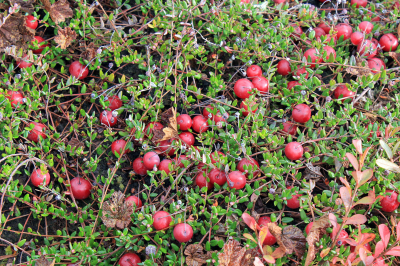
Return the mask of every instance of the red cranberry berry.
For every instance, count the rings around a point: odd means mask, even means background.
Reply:
[[[171,156],[175,153],[176,150],[172,144],[173,144],[173,139],[170,139],[166,140],[159,142],[157,147],[158,149],[161,153],[164,153],[169,152],[167,153],[170,157]]]
[[[352,7],[355,3],[356,4],[356,8],[362,7],[366,7],[368,2],[367,0],[351,0],[351,5]]]
[[[398,208],[400,204],[400,203],[398,200],[398,193],[394,192],[393,190],[387,189],[386,190],[385,195],[380,201],[381,206],[382,206],[381,210],[385,212],[392,212]],[[388,194],[390,195],[387,195]]]
[[[364,38],[364,34],[360,32],[356,31],[358,32],[353,32],[351,36],[351,40],[352,44],[357,46],[358,45],[362,42]]]
[[[125,201],[126,202],[132,205],[132,207],[134,207],[136,212],[143,206],[142,203],[142,202],[139,197],[135,196],[130,196],[126,198]]]
[[[33,185],[37,187],[42,186],[47,186],[50,182],[50,175],[48,171],[44,175],[41,170],[42,169],[37,169],[33,171],[30,178]]]
[[[234,171],[228,174],[228,185],[230,188],[241,189],[245,187],[246,183],[246,176],[244,175],[239,171]]]
[[[300,123],[305,123],[309,121],[311,117],[311,110],[309,106],[305,104],[300,104],[295,106],[292,112],[292,116],[294,121]]]
[[[111,110],[115,110],[121,108],[123,104],[120,98],[116,95],[111,95],[113,96],[109,96],[106,102],[110,102],[109,103],[108,109],[109,107]]]
[[[277,242],[276,238],[272,235],[270,231],[269,230],[264,240],[263,245],[267,245],[269,246],[273,245]],[[258,223],[261,228],[265,226],[268,226],[269,223],[271,223],[271,221],[270,217],[266,216],[261,216],[258,221]]]
[[[308,49],[304,54],[305,59],[306,57],[307,62],[311,62],[310,66],[311,68],[315,68],[315,63],[320,63],[322,60],[319,53],[315,48],[310,48],[312,49]]]
[[[321,27],[316,27],[315,29],[314,27],[315,37],[318,40],[322,39],[321,38],[321,36],[326,36],[327,34],[324,29],[320,28]]]
[[[27,68],[33,65],[34,64],[25,60],[28,60],[28,55],[24,55],[22,58],[17,61],[16,62],[18,67],[22,69]]]
[[[288,60],[282,59],[284,60],[280,60],[277,65],[277,71],[280,75],[285,76],[292,72],[290,64]]]
[[[38,36],[34,36],[34,39],[32,41],[32,45],[36,40],[38,44],[39,49],[33,50],[31,51],[35,54],[41,54],[41,52],[45,49],[43,48],[51,46],[47,43],[44,42],[46,42],[42,37]]]
[[[34,30],[38,27],[38,23],[37,19],[33,16],[32,15],[28,15],[27,17],[26,15],[26,25],[27,27],[32,29]]]
[[[324,46],[323,48],[324,52],[324,55],[326,52],[326,55],[325,60],[323,57],[322,60],[324,62],[329,61],[330,56],[332,53],[334,60],[336,57],[336,52],[332,47],[328,46]]]
[[[295,135],[297,131],[297,126],[293,124],[288,122],[284,122],[283,125],[283,129],[281,130],[291,135]]]
[[[114,141],[111,145],[111,148],[112,154],[118,153],[121,157],[122,154],[127,154],[129,151],[129,149],[124,150],[125,147],[127,143],[125,140],[122,139]]]
[[[247,111],[242,112],[243,116],[247,117],[250,113],[250,112],[247,105],[246,105],[243,100],[240,105],[240,108],[242,108],[246,110]],[[255,105],[256,105],[256,102],[253,101],[249,104],[251,108]],[[258,107],[255,108],[257,109],[250,111],[253,113],[255,113],[258,109]]]
[[[85,199],[89,197],[91,193],[92,186],[90,182],[80,177],[75,177],[70,181],[70,185],[71,191],[75,199],[81,200]]]
[[[303,34],[303,31],[301,27],[295,24],[290,24],[289,27],[292,27],[294,29],[294,33],[291,35],[299,37]]]
[[[39,137],[41,137],[44,139],[48,138],[47,137],[45,133],[46,126],[43,124],[35,122],[31,122],[30,121],[29,126],[33,124],[34,126],[34,127],[28,134],[27,139],[34,142],[38,143],[39,141]]]
[[[311,222],[306,226],[305,230],[307,235],[309,234],[312,228],[313,224],[313,222]]]
[[[366,60],[368,61],[368,65],[371,70],[371,72],[375,74],[381,71],[386,69],[386,65],[385,65],[384,61],[379,58],[373,58]]]
[[[177,124],[179,125],[179,129],[183,131],[186,131],[190,129],[192,125],[192,120],[190,116],[186,114],[182,114],[177,117]]]
[[[373,28],[373,24],[371,22],[367,21],[364,21],[359,24],[359,28],[363,33],[367,34],[371,33]]]
[[[253,173],[253,176],[255,176],[259,174],[259,164],[254,158],[246,159],[248,158],[244,158],[238,163],[237,168],[237,169],[243,173],[245,173],[246,178],[247,177],[249,173]],[[247,166],[247,170],[244,169],[245,166]],[[250,170],[253,169],[255,170]]]
[[[218,162],[223,162],[224,158],[226,157],[224,153],[220,151],[216,151],[214,152],[210,155],[211,161],[214,164]]]
[[[301,195],[297,193],[297,190],[293,196],[292,194],[292,198],[287,200],[287,204],[286,204],[289,208],[294,209],[298,209],[300,206],[300,202],[299,198]],[[289,186],[286,188],[289,190],[293,187]]]
[[[142,157],[137,157],[133,162],[132,166],[135,173],[142,176],[147,175],[147,169],[145,165]]]
[[[316,26],[324,30],[326,34],[329,34],[330,30],[330,27],[324,22],[322,22]]]
[[[157,122],[149,122],[151,123],[147,124],[144,130],[145,136],[147,136],[151,134],[153,134],[153,130],[160,130],[164,128],[164,127],[161,123]]]
[[[347,98],[345,99],[349,98],[353,99],[356,93],[352,91],[349,90],[346,85],[338,85],[334,92],[334,98],[336,99]],[[341,101],[343,102],[346,100],[344,99]]]
[[[20,106],[24,103],[24,99],[23,94],[17,91],[7,91],[6,95],[5,96],[10,102],[12,107],[15,108],[18,106]]]
[[[304,74],[305,74],[305,78],[307,79],[309,75],[309,73],[306,69],[306,67],[299,67],[298,69],[293,72],[293,77],[299,77]]]
[[[297,81],[290,81],[287,86],[287,89],[290,90],[294,87],[297,86],[302,86],[300,85],[302,84]]]
[[[153,216],[153,221],[154,219],[153,225],[156,230],[162,230],[167,229],[172,221],[172,219],[169,213],[165,211],[157,211]]]
[[[117,121],[117,116],[114,117],[112,113],[117,111],[111,111],[105,110],[101,112],[100,116],[100,120],[101,124],[106,125],[104,126],[112,127],[116,125],[118,120]]]
[[[80,63],[79,61],[75,61],[70,65],[69,70],[70,74],[79,80],[81,80],[87,77],[89,72],[88,68]]]
[[[257,65],[251,65],[251,66],[247,68],[246,73],[248,78],[251,80],[256,77],[261,77],[262,75],[262,71],[261,67],[260,67]]]
[[[397,37],[394,35],[390,33],[386,34],[384,34],[381,38],[379,42],[380,46],[381,46],[383,51],[387,52],[394,51],[397,49],[399,43]]]
[[[193,134],[189,132],[184,132],[180,134],[179,133],[179,137],[183,143],[184,142],[186,145],[190,146],[194,145],[195,141],[195,138]]]
[[[118,264],[120,266],[138,266],[138,263],[141,263],[141,261],[138,255],[134,253],[128,252],[130,253],[126,253],[119,259]]]
[[[264,77],[254,77],[252,81],[253,85],[261,94],[265,94],[269,92],[269,81]]]
[[[378,128],[376,132],[371,131],[369,136],[367,140],[370,141],[371,141],[371,139],[373,138],[374,132],[375,134],[378,139],[381,135],[380,131],[379,130],[379,126],[378,124]],[[369,123],[373,126],[374,124],[373,122]],[[368,125],[367,124],[365,128],[368,129]]]
[[[173,161],[168,159],[165,159],[161,161],[159,166],[159,170],[162,171],[163,171],[167,174],[171,173],[170,172],[169,167],[171,165],[173,165]]]
[[[254,87],[253,83],[250,80],[246,79],[240,79],[235,83],[234,87],[234,91],[237,97],[243,99],[249,98],[251,94],[251,92]]]
[[[193,236],[193,230],[192,226],[186,223],[181,223],[176,225],[173,231],[173,234],[176,240],[181,243],[185,243],[191,240]]]
[[[343,229],[339,234],[338,238],[337,239],[337,246],[342,246],[344,244],[343,239],[349,238],[348,237],[348,233]],[[333,241],[335,237],[335,234],[334,236],[332,232],[330,235],[330,237]]]
[[[206,118],[208,118],[212,119],[213,115],[211,112],[215,108],[211,107],[211,105],[207,105],[203,110],[203,116]]]
[[[152,171],[155,167],[159,168],[158,167],[160,163],[160,159],[159,155],[155,152],[154,151],[150,151],[145,154],[143,158],[143,163],[146,168],[146,169]]]
[[[184,168],[185,167],[183,162],[185,159],[185,161],[189,160],[189,157],[187,155],[181,154],[179,157],[175,158],[175,162],[176,166],[180,168]]]
[[[369,58],[374,58],[377,53],[377,46],[372,41],[368,40],[364,40],[364,41],[360,43],[357,47],[357,51],[361,56]]]
[[[202,133],[208,130],[209,126],[207,121],[208,119],[203,116],[199,115],[197,117],[196,115],[193,119],[192,129],[196,132],[198,133]]]
[[[335,28],[335,29],[337,32],[337,39],[338,39],[342,36],[343,36],[343,40],[346,40],[350,38],[352,33],[352,29],[350,25],[343,23],[339,23]]]
[[[298,160],[303,156],[303,152],[304,152],[303,148],[301,144],[297,142],[289,142],[285,147],[285,154],[288,159],[293,161]]]
[[[195,183],[200,189],[204,187],[207,187],[207,190],[209,190],[213,188],[213,184],[212,183],[207,181],[207,174],[205,172],[201,172],[197,174],[195,179]]]
[[[213,168],[208,175],[211,184],[214,185],[214,183],[219,184],[217,185],[222,186],[227,182],[226,173],[217,168]]]

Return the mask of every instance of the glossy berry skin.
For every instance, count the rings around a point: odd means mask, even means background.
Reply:
[[[119,140],[117,140],[112,143],[111,148],[112,154],[116,155],[115,154],[115,152],[121,156],[123,154],[127,154],[129,151],[129,149],[126,149],[124,152],[124,147],[126,146],[127,142],[125,140],[121,139]]]
[[[301,27],[295,24],[290,24],[289,27],[291,27],[295,30],[294,31],[293,35],[299,37],[302,35],[303,31]]]
[[[287,89],[290,90],[294,87],[297,86],[301,86],[301,84],[297,81],[290,81],[287,86]]]
[[[389,195],[385,195],[381,200],[380,203],[382,207],[381,210],[385,212],[392,212],[396,210],[399,207],[400,203],[397,199],[398,199],[398,193],[394,192],[393,190],[387,189],[386,190],[385,194],[391,193]]]
[[[26,55],[24,56],[18,61],[16,61],[18,67],[22,69],[27,68],[33,65],[33,63],[25,61],[25,59],[26,61],[28,56]]]
[[[242,108],[246,110],[247,111],[242,112],[243,116],[247,117],[250,113],[248,106],[243,102],[245,101],[242,101],[240,105],[240,108]],[[255,105],[256,104],[254,101],[250,103],[250,105],[251,107]],[[254,113],[258,110],[258,106],[256,109],[251,111],[253,113]]]
[[[370,22],[368,21],[364,21],[360,23],[359,26],[358,26],[362,33],[368,34],[372,32],[373,26],[374,25]]]
[[[145,136],[147,136],[151,134],[153,134],[153,130],[160,130],[164,128],[164,127],[161,123],[157,122],[149,122],[151,123],[147,124],[144,130],[145,134]]]
[[[75,61],[70,65],[69,70],[70,74],[79,80],[82,80],[88,76],[89,71],[87,67],[83,65],[78,61]]]
[[[305,74],[305,78],[307,79],[309,75],[309,73],[306,69],[306,67],[299,67],[298,69],[293,72],[293,77],[299,77],[304,74]]]
[[[390,33],[383,35],[380,40],[379,43],[381,46],[383,51],[387,52],[394,51],[397,49],[399,43],[397,37],[394,35]]]
[[[221,169],[215,168],[213,169],[212,169],[208,175],[211,184],[214,185],[214,183],[218,184],[219,186],[223,186],[227,181],[226,175],[225,172],[220,170]]]
[[[194,145],[195,141],[195,138],[193,134],[189,132],[184,132],[180,134],[179,133],[179,137],[183,143],[184,142],[186,145],[190,146]]]
[[[336,52],[332,47],[328,46],[324,46],[323,49],[323,54],[326,54],[326,57],[321,59],[324,63],[325,62],[329,61],[330,56],[332,53],[334,60],[336,57]]]
[[[159,142],[159,143],[157,147],[160,152],[160,153],[164,153],[169,152],[167,153],[170,157],[171,156],[175,153],[176,149],[174,148],[172,144],[173,144],[173,139],[168,139],[170,140],[166,140]]]
[[[351,99],[353,99],[356,93],[352,91],[349,90],[346,85],[340,85],[335,89],[334,93],[334,97],[335,99],[339,99],[344,98],[351,97]],[[344,99],[341,101],[343,102],[346,100]]]
[[[134,207],[136,212],[143,206],[142,203],[142,201],[136,196],[130,196],[125,199],[125,202],[127,202],[133,205],[131,206]]]
[[[159,167],[158,167],[160,171],[163,171],[167,174],[171,173],[170,172],[169,167],[169,165],[173,165],[173,161],[168,159],[165,159],[161,161]]]
[[[339,23],[335,28],[335,29],[337,32],[337,39],[338,39],[342,36],[343,36],[343,40],[346,40],[350,38],[352,33],[352,29],[350,25],[343,23]]]
[[[265,94],[269,92],[269,81],[264,77],[254,77],[252,81],[253,85],[261,94]]]
[[[173,234],[176,240],[181,243],[185,243],[191,240],[193,236],[193,229],[191,225],[185,223],[181,223],[176,225],[173,231]]]
[[[351,5],[352,7],[355,3],[356,4],[356,8],[359,8],[360,6],[362,7],[366,7],[368,3],[368,1],[366,0],[351,0]]]
[[[177,117],[177,124],[179,125],[179,129],[183,131],[186,131],[190,129],[192,125],[192,120],[190,116],[186,114],[182,114]]]
[[[262,71],[261,67],[260,67],[257,65],[251,65],[251,66],[247,68],[246,73],[248,78],[251,80],[256,77],[262,77]]]
[[[330,28],[325,22],[321,22],[317,27],[323,29],[327,35],[328,33],[329,35],[330,29]]]
[[[308,49],[304,54],[305,59],[306,57],[307,62],[311,62],[311,64],[309,63],[311,68],[315,68],[316,64],[314,63],[320,63],[322,60],[319,54],[315,48],[310,48],[312,49]]]
[[[141,263],[141,260],[137,254],[129,252],[130,253],[126,253],[119,259],[118,264],[120,266],[138,266],[138,263]]]
[[[288,61],[283,59],[284,60],[280,60],[277,65],[277,70],[278,74],[283,75],[281,76],[286,76],[290,73],[292,72],[290,64]]]
[[[213,152],[210,156],[211,162],[214,164],[218,162],[223,162],[224,158],[226,157],[224,153],[220,151],[217,151]]]
[[[212,119],[215,123],[216,124],[218,125],[219,122],[226,122],[226,120],[220,112],[219,110],[215,115],[213,115]],[[217,127],[221,128],[222,126],[221,127],[219,126]]]
[[[35,30],[38,26],[38,22],[36,18],[34,16],[30,15],[26,16],[26,25],[27,27]]]
[[[10,102],[12,107],[15,108],[18,106],[21,106],[24,102],[24,98],[23,94],[17,91],[8,91],[5,96]]]
[[[50,182],[50,175],[48,171],[46,174],[42,174],[42,173],[41,169],[37,169],[33,171],[30,178],[33,185],[37,187],[42,186],[45,179],[46,179],[44,186],[47,186]]]
[[[213,111],[214,109],[214,108],[210,106],[212,105],[207,105],[203,110],[203,112],[202,112],[204,117],[207,118],[213,119],[211,118],[213,118],[213,114],[209,111]]]
[[[360,43],[357,47],[357,52],[363,57],[372,58],[376,56],[377,52],[377,48],[376,44],[369,40],[364,40],[364,41]]]
[[[309,121],[311,117],[311,110],[309,106],[305,104],[300,104],[295,106],[292,112],[292,116],[294,121],[300,123],[305,123]]]
[[[196,115],[193,119],[192,129],[196,132],[198,133],[202,133],[208,130],[209,126],[207,121],[208,119],[203,116],[199,115],[197,117]]]
[[[303,152],[304,152],[303,148],[301,144],[297,142],[289,142],[285,147],[285,154],[288,159],[293,161],[298,160],[303,156]]]
[[[137,157],[133,162],[132,166],[135,173],[142,176],[147,175],[147,168],[146,168],[142,157]]]
[[[44,139],[48,138],[47,137],[45,133],[46,126],[43,124],[35,122],[30,122],[29,125],[33,124],[34,126],[34,127],[29,133],[27,137],[27,139],[37,143],[39,142],[39,137],[41,137]]]
[[[246,178],[247,177],[249,173],[253,173],[253,176],[255,176],[259,174],[259,163],[253,158],[250,159],[244,158],[238,163],[237,168],[237,169],[243,173],[245,173]],[[246,170],[245,171],[244,166],[247,166],[248,169]],[[253,169],[254,169],[255,166],[255,170],[250,170]]]
[[[341,246],[345,244],[342,240],[343,239],[348,238],[348,236],[349,236],[347,232],[343,229],[339,234],[338,238],[337,239],[337,246]],[[335,237],[332,232],[330,235],[330,237],[332,240],[333,241]]]
[[[244,175],[239,171],[234,171],[228,174],[228,185],[230,188],[241,189],[245,187],[246,183],[246,176]]]
[[[117,121],[117,117],[113,117],[112,112],[112,111],[105,110],[101,112],[100,116],[100,120],[101,124],[110,127],[112,127],[116,125],[118,120]]]
[[[268,231],[268,232],[264,240],[263,245],[267,245],[269,246],[274,245],[277,241],[275,237]],[[271,221],[270,217],[266,216],[261,216],[258,221],[258,223],[261,228],[268,225]]]
[[[315,37],[318,40],[322,39],[321,38],[321,36],[325,36],[326,34],[326,32],[324,31],[325,30],[319,27],[316,27],[315,29],[314,27]]]
[[[382,70],[386,69],[386,65],[385,65],[384,61],[379,58],[372,58],[367,60],[369,68],[371,69],[371,72],[375,74],[381,71]]]
[[[34,36],[34,40],[32,40],[32,45],[35,41],[36,40],[38,44],[39,49],[33,50],[31,51],[35,54],[41,54],[41,52],[45,49],[43,48],[51,46],[47,43],[44,42],[46,42],[42,37],[38,36]]]
[[[152,171],[154,168],[155,167],[159,168],[158,167],[160,163],[160,159],[159,155],[155,152],[154,151],[150,151],[145,154],[143,158],[143,163],[147,170]]]
[[[288,122],[284,122],[283,125],[283,129],[281,130],[289,134],[294,136],[297,132],[297,126],[293,124]]]
[[[311,222],[306,226],[305,230],[307,235],[309,234],[312,228],[313,224],[313,222]]]
[[[90,196],[92,187],[91,183],[85,179],[78,177],[76,177],[70,181],[70,188],[73,195],[75,199],[82,200],[87,198]]]
[[[288,207],[292,209],[298,209],[300,206],[300,200],[298,198],[301,196],[296,192],[293,196],[292,194],[292,198],[287,200],[287,205],[286,203],[287,207]],[[289,190],[293,187],[288,186],[287,189]]]
[[[123,103],[120,98],[116,95],[111,95],[113,96],[109,96],[106,102],[109,102],[109,104],[108,108],[112,110],[114,110],[118,109],[122,107]]]
[[[169,213],[165,211],[157,211],[153,216],[153,221],[154,219],[153,225],[156,230],[163,230],[169,227],[169,226],[172,221],[172,219]]]
[[[207,174],[205,172],[201,172],[197,174],[195,179],[195,183],[200,189],[204,187],[207,187],[207,190],[209,190],[213,188],[213,184],[212,183],[207,181]]]
[[[353,32],[351,36],[351,40],[352,44],[357,46],[358,45],[362,42],[364,38],[365,38],[363,33],[358,31],[357,32]]]
[[[245,99],[250,97],[251,93],[251,92],[254,87],[253,83],[250,80],[246,79],[240,79],[235,83],[234,88],[235,95],[239,98],[244,99]]]

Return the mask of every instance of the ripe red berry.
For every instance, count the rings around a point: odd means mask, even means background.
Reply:
[[[131,151],[128,149],[124,150],[125,145],[126,147],[127,142],[124,140],[122,139],[114,141],[111,145],[111,150],[113,155],[114,154],[115,156],[115,152],[121,156],[122,154],[126,154]]]
[[[294,209],[298,209],[300,206],[300,200],[298,199],[301,195],[297,193],[297,190],[293,196],[292,194],[292,198],[287,200],[287,204],[286,204],[289,208]],[[293,187],[289,186],[286,188],[289,190]]]
[[[261,94],[265,94],[269,92],[269,81],[264,77],[254,77],[252,81],[253,85]]]
[[[306,69],[306,67],[299,67],[298,69],[293,72],[293,77],[299,77],[304,74],[305,74],[305,78],[307,79],[309,75],[309,73]]]
[[[214,185],[214,183],[219,184],[217,185],[222,186],[227,182],[226,173],[217,168],[213,168],[208,175],[211,184]]]
[[[141,260],[137,254],[129,252],[130,253],[126,253],[119,259],[118,264],[120,266],[138,266],[138,263],[141,263]]]
[[[301,84],[297,81],[290,81],[287,86],[287,89],[290,90],[294,87],[297,86],[301,86]]]
[[[192,125],[192,120],[190,116],[186,114],[182,114],[177,117],[177,124],[179,125],[179,129],[183,131],[186,131],[190,129]]]
[[[324,62],[329,61],[330,56],[332,53],[334,60],[336,57],[336,52],[332,47],[328,46],[324,46],[323,49],[323,53],[325,54],[326,52],[326,55],[325,60],[322,56],[322,61]]]
[[[50,182],[50,176],[49,172],[48,172],[44,174],[43,175],[41,169],[37,169],[33,171],[30,178],[33,185],[37,187],[41,186],[42,185],[47,186]]]
[[[29,126],[33,123],[34,127],[28,134],[27,139],[37,143],[39,142],[39,137],[41,137],[44,139],[48,138],[47,137],[45,133],[46,126],[43,124],[35,122],[31,122],[30,121]]]
[[[193,134],[189,132],[184,132],[180,134],[179,135],[179,139],[180,137],[181,141],[185,143],[186,145],[191,146],[195,143],[195,138]]]
[[[219,122],[227,122],[227,121],[224,117],[220,112],[219,110],[215,115],[213,115],[212,119],[215,123],[216,124],[218,125]],[[217,126],[220,128],[223,126]]]
[[[18,67],[22,69],[27,68],[33,65],[34,64],[25,60],[28,60],[28,55],[24,55],[20,60],[16,61]]]
[[[299,37],[300,37],[300,36],[303,32],[302,28],[299,26],[293,23],[294,24],[290,24],[289,27],[292,27],[294,29],[294,33],[292,35]]]
[[[70,74],[79,80],[81,80],[87,77],[89,72],[88,68],[80,63],[79,61],[75,61],[70,65],[69,70]]]
[[[330,27],[324,22],[322,22],[316,26],[324,30],[326,34],[329,34],[330,30]]]
[[[145,136],[147,136],[151,134],[153,134],[153,130],[160,130],[164,128],[164,127],[161,123],[157,122],[149,122],[151,123],[147,124],[144,130]]]
[[[223,162],[225,157],[226,157],[224,153],[220,151],[216,151],[212,153],[211,152],[210,158],[212,163],[214,164],[218,162]]]
[[[267,245],[269,246],[273,245],[277,242],[276,238],[272,235],[270,231],[269,230],[264,240],[263,245]],[[258,221],[258,223],[261,228],[268,225],[271,221],[270,217],[266,216],[261,216]]]
[[[243,100],[240,105],[240,108],[247,110],[242,112],[243,116],[247,117],[250,113],[250,112],[247,105],[244,102]],[[252,101],[249,105],[251,106],[249,107],[254,107],[252,106],[256,105],[256,102]],[[253,113],[255,113],[258,109],[258,107],[255,108],[257,109],[250,111]]]
[[[295,135],[297,131],[297,126],[293,124],[288,122],[284,122],[283,125],[283,129],[281,130],[291,135]]]
[[[397,49],[399,43],[397,37],[394,35],[390,33],[386,34],[384,34],[381,38],[379,42],[380,46],[381,46],[383,51],[387,52],[394,51]]]
[[[17,91],[7,91],[5,96],[10,102],[12,107],[14,108],[18,106],[20,106],[24,103],[24,99],[23,94]]]
[[[105,125],[109,127],[111,127],[117,124],[117,115],[115,118],[113,115],[113,111],[112,111],[105,110],[101,112],[100,116],[100,120],[101,124]]]
[[[261,77],[262,75],[262,71],[261,67],[260,67],[257,65],[251,65],[251,66],[247,68],[246,73],[248,78],[251,80],[256,77]]]
[[[343,239],[348,238],[348,234],[343,228],[339,234],[338,238],[337,239],[337,246],[341,246],[345,244],[345,241],[344,243]],[[330,237],[332,240],[333,241],[335,237],[335,234],[334,236],[332,232],[330,235]]]
[[[45,49],[43,48],[51,46],[47,43],[46,42],[42,37],[38,36],[34,36],[34,39],[32,40],[32,44],[36,42],[37,42],[37,46],[40,48],[31,51],[35,54],[41,54],[41,52]]]
[[[142,157],[137,157],[133,162],[132,166],[135,173],[139,175],[147,175],[147,168],[146,168]]]
[[[321,27],[316,27],[315,29],[314,27],[315,37],[318,41],[319,40],[321,39],[321,35],[322,36],[328,35],[327,34],[324,29],[320,28]]]
[[[175,162],[176,166],[180,168],[184,168],[185,167],[183,163],[184,159],[185,161],[190,159],[189,158],[187,155],[181,154],[180,156],[175,158]]]
[[[357,32],[353,32],[351,35],[351,40],[352,44],[357,46],[358,45],[362,42],[364,38],[364,34],[358,31]]]
[[[240,79],[235,83],[234,87],[234,91],[237,97],[243,99],[249,98],[251,94],[251,92],[254,87],[253,83],[250,80],[246,79]]]
[[[35,30],[38,26],[38,22],[36,18],[34,16],[30,15],[26,16],[26,25],[27,27]]]
[[[130,196],[126,198],[125,201],[126,202],[132,205],[132,207],[134,207],[136,212],[143,206],[142,203],[142,202],[139,197],[135,196]]]
[[[385,212],[392,212],[398,208],[400,204],[400,203],[398,200],[398,193],[394,192],[393,190],[387,189],[386,190],[385,195],[380,201],[381,206],[382,206],[381,210]],[[388,194],[390,195],[387,195]]]
[[[297,142],[289,142],[285,147],[285,154],[288,159],[293,161],[298,160],[303,156],[303,148],[301,144]]]
[[[352,7],[355,3],[356,4],[356,8],[359,8],[360,6],[362,7],[366,7],[368,2],[367,0],[351,0],[351,5]]]
[[[199,115],[197,117],[196,115],[193,119],[192,129],[196,132],[198,133],[202,133],[208,130],[209,126],[207,121],[208,119],[203,116]]]
[[[159,168],[158,167],[160,163],[160,159],[159,155],[155,152],[154,151],[150,151],[145,154],[143,158],[143,163],[147,170],[152,171],[154,168],[155,167]]]
[[[168,139],[170,140],[166,140],[159,142],[157,147],[160,152],[160,153],[164,153],[169,152],[167,153],[170,157],[171,156],[175,153],[176,149],[174,147],[173,143],[173,139]]]
[[[110,110],[115,110],[121,108],[123,104],[120,98],[116,95],[111,95],[113,96],[109,96],[107,100],[104,102],[109,102],[109,104],[108,108],[112,109]]]
[[[375,133],[376,137],[378,138],[382,135],[381,134],[379,130],[379,124],[376,132],[372,132],[374,131],[372,129],[370,133],[370,134],[367,140],[370,141],[371,141],[372,138],[374,133]],[[373,122],[369,123],[372,125],[372,128],[374,124]],[[367,126],[365,128],[367,129],[369,125],[365,125]]]
[[[238,163],[237,168],[237,169],[243,173],[245,173],[246,178],[247,177],[249,173],[253,173],[253,176],[255,176],[259,174],[259,164],[254,158],[246,159],[248,158],[244,158]],[[247,166],[247,170],[244,169],[245,166]],[[255,170],[250,170],[253,169]]]
[[[287,76],[292,71],[291,68],[289,61],[282,59],[284,60],[280,60],[277,65],[277,71],[280,75]]]
[[[193,230],[192,226],[186,223],[181,223],[176,225],[173,231],[173,234],[176,240],[181,243],[185,243],[191,240],[193,236]]]
[[[335,29],[337,32],[337,39],[338,39],[342,36],[343,36],[343,40],[346,40],[350,38],[352,33],[352,29],[350,25],[349,24],[341,23],[335,27]]]
[[[165,159],[161,161],[159,166],[159,170],[162,171],[163,171],[167,174],[169,174],[170,173],[169,166],[174,164],[171,163],[174,161],[167,159]]]
[[[292,112],[292,116],[294,121],[300,123],[305,123],[309,121],[311,117],[311,110],[309,106],[305,104],[300,104],[295,106]]]
[[[169,226],[172,221],[172,219],[169,213],[165,211],[157,211],[153,216],[153,221],[154,219],[153,225],[156,230],[163,230],[169,227]]]
[[[364,41],[360,43],[357,47],[357,51],[362,57],[373,58],[377,53],[377,46],[372,41],[368,40],[364,40]]]
[[[353,99],[356,93],[352,91],[349,90],[346,85],[340,85],[335,89],[334,94],[334,98],[337,99],[345,98],[349,98]],[[346,100],[344,99],[341,101],[343,102]]]
[[[384,61],[379,58],[372,58],[367,60],[368,61],[368,65],[371,70],[371,72],[375,74],[381,71],[382,70],[386,69],[386,65],[385,65]]]
[[[312,49],[308,49],[304,54],[305,59],[306,57],[307,62],[311,62],[313,64],[309,64],[311,68],[315,68],[316,64],[314,63],[320,63],[322,60],[319,53],[315,48],[310,48]]]
[[[246,183],[246,176],[244,175],[239,171],[234,171],[228,174],[228,185],[230,188],[241,189],[245,187]]]
[[[373,26],[374,25],[370,22],[368,21],[364,21],[360,23],[359,26],[358,26],[362,33],[368,34],[372,32]]]
[[[75,199],[81,200],[85,199],[89,197],[91,193],[92,186],[90,182],[84,179],[79,177],[75,177],[70,181],[70,185],[71,191]]]
[[[204,187],[207,187],[207,190],[209,190],[213,188],[213,184],[212,183],[207,181],[207,174],[204,172],[200,172],[196,175],[195,182],[195,183],[200,189]]]
[[[313,224],[313,222],[311,222],[306,226],[305,230],[307,235],[309,234],[312,228]]]
[[[278,4],[276,5],[283,3],[287,1],[285,0],[273,0],[275,4]]]
[[[213,115],[211,112],[215,108],[211,107],[211,105],[207,105],[203,110],[203,116],[206,118],[208,118],[212,119]]]

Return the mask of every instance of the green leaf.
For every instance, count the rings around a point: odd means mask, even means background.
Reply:
[[[388,145],[384,140],[380,140],[379,142],[381,146],[385,151],[386,153],[390,160],[391,159],[393,158],[393,154],[391,149]]]
[[[22,247],[26,241],[26,239],[22,239],[24,240],[19,241],[17,244],[18,247]]]

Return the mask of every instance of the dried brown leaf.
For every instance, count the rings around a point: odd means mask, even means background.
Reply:
[[[235,240],[230,240],[229,242],[224,244],[223,251],[218,255],[219,259],[219,265],[222,266],[235,266],[240,265],[240,261],[241,261],[246,251],[246,249],[242,247],[241,246],[239,242]]]
[[[177,137],[178,135],[177,123],[176,116],[176,111],[172,107],[167,110],[161,114],[161,120],[166,127],[165,127],[161,130],[159,130],[153,129],[153,136],[152,140],[156,142],[158,141],[162,141],[172,139]]]
[[[370,74],[371,72],[368,66],[367,60],[362,58],[356,58],[356,66],[358,67],[350,67],[346,68],[346,72],[352,75],[361,76],[365,76]]]
[[[286,254],[291,254],[294,252],[298,258],[302,257],[305,251],[306,245],[306,240],[301,230],[294,226],[288,226],[283,229],[279,227],[276,223],[269,223],[268,228],[272,235],[274,235],[279,245]]]
[[[35,35],[35,30],[26,27],[25,16],[15,13],[7,18],[4,23],[0,28],[0,51],[4,51],[5,48],[11,46],[15,46],[16,50],[21,49],[25,50],[28,48],[28,44],[32,41]],[[3,21],[4,15],[0,13],[0,21]]]
[[[311,264],[315,257],[316,253],[316,248],[315,244],[319,241],[320,237],[326,234],[326,230],[330,225],[329,219],[328,215],[325,215],[318,220],[313,223],[311,230],[306,239],[309,246],[309,247],[305,263],[305,266],[307,266]]]
[[[399,65],[400,67],[400,53],[393,52],[389,52],[389,56],[390,56],[396,61],[397,65]]]
[[[72,139],[68,142],[68,146],[69,144],[72,148],[76,147],[76,148],[80,147],[84,147],[84,143],[79,141],[77,138],[70,138]]]
[[[134,210],[129,203],[125,201],[125,196],[122,192],[118,191],[113,193],[109,200],[104,203],[102,210],[103,214],[102,219],[103,223],[108,227],[116,227],[122,229],[126,228],[131,221],[130,217]]]
[[[205,254],[203,253],[203,249],[202,245],[198,244],[190,244],[185,250],[184,254],[187,255],[186,260],[186,264],[189,266],[200,266],[207,263],[206,260],[211,258],[211,254],[210,252]]]
[[[313,167],[312,163],[308,163],[306,164],[307,168],[305,170],[304,174],[304,178],[307,180],[319,180],[322,176],[323,178],[322,172],[321,174],[320,167],[318,166]]]
[[[35,265],[38,266],[54,266],[55,264],[55,259],[52,259],[52,261],[50,261],[43,255],[42,254],[38,260],[37,260]]]
[[[88,61],[92,61],[91,60],[96,57],[96,49],[94,47],[94,43],[91,43],[86,47],[81,55],[82,58]],[[136,130],[136,128],[133,128],[133,131],[135,131],[130,133],[133,134]]]
[[[9,0],[9,1],[12,7],[13,6],[16,4],[20,5],[20,10],[26,13],[32,14],[34,10],[33,2],[34,4],[35,0]]]
[[[246,251],[239,265],[242,266],[253,266],[255,258],[259,256],[258,248],[252,248],[254,249],[250,249],[246,250]]]
[[[56,43],[60,45],[61,49],[65,49],[70,46],[71,43],[75,40],[77,36],[76,32],[69,27],[64,28],[66,29],[60,29],[58,30],[58,34],[54,39]]]
[[[73,16],[73,11],[70,7],[69,3],[65,0],[60,0],[56,2],[52,5],[49,0],[41,0],[45,7],[45,8],[49,13],[52,20],[57,24],[61,23],[59,22],[64,22],[66,18],[69,18]]]

